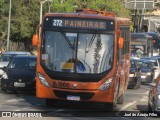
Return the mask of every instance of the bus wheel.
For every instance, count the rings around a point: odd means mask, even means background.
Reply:
[[[53,106],[56,105],[57,101],[58,100],[51,99],[47,99],[45,100],[46,106],[51,107],[49,106]]]
[[[113,111],[114,107],[114,104],[112,103],[105,103],[105,111]]]
[[[118,98],[117,103],[118,104],[123,104],[123,100],[124,96],[123,94]]]

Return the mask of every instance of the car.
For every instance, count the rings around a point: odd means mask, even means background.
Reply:
[[[141,71],[138,65],[138,59],[132,58],[130,60],[130,72],[129,77],[128,88],[131,88],[136,89],[140,88],[141,84]]]
[[[0,57],[0,68],[4,68],[3,67],[8,65],[9,61],[14,57],[12,56],[19,55],[31,55],[31,53],[30,52],[22,51],[9,51],[7,52],[3,52]],[[2,70],[0,70],[0,77],[1,77],[4,71]]]
[[[35,56],[21,55],[17,55],[19,56],[14,56],[13,58],[8,65],[8,66],[3,68],[4,72],[3,76],[2,74],[1,82],[0,86],[2,91],[7,92],[8,90],[10,91],[14,91],[29,90],[27,91],[31,90],[31,91],[35,90],[35,85],[36,69],[36,61],[37,57]]]
[[[149,91],[148,98],[148,112],[152,113],[150,112],[152,112],[160,114],[160,74],[157,79],[148,85],[152,86],[151,87]]]
[[[153,56],[154,57],[150,57],[140,58],[142,59],[149,60],[153,63],[154,69],[155,67],[154,72],[155,74],[153,79],[156,79],[157,77],[160,73],[160,63],[158,59],[159,58],[157,58]]]
[[[143,62],[142,60],[141,71],[141,83],[143,84],[147,84],[153,81],[154,79],[155,74],[154,69],[153,63],[149,60],[144,60]]]
[[[157,58],[160,64],[160,56],[152,56],[152,58]]]

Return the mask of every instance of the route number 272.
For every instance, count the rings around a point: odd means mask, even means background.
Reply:
[[[62,26],[62,20],[61,20],[55,19],[57,20],[53,20],[53,26]]]

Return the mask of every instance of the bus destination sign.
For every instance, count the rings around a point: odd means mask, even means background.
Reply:
[[[49,28],[53,27],[51,28],[68,28],[69,30],[69,28],[73,29],[71,28],[82,29],[98,30],[106,30],[108,29],[113,30],[114,28],[114,22],[112,20],[108,20],[92,19],[81,19],[69,18],[71,19],[67,18],[54,18],[46,17],[44,23],[44,27],[46,28],[50,27]]]
[[[145,45],[147,44],[143,41],[132,41],[131,44],[134,45]]]

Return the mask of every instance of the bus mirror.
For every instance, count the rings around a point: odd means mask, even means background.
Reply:
[[[32,38],[32,46],[33,46],[37,47],[38,45],[38,34],[34,34]]]
[[[124,40],[123,37],[120,37],[119,40],[119,48],[122,49],[124,44]]]

